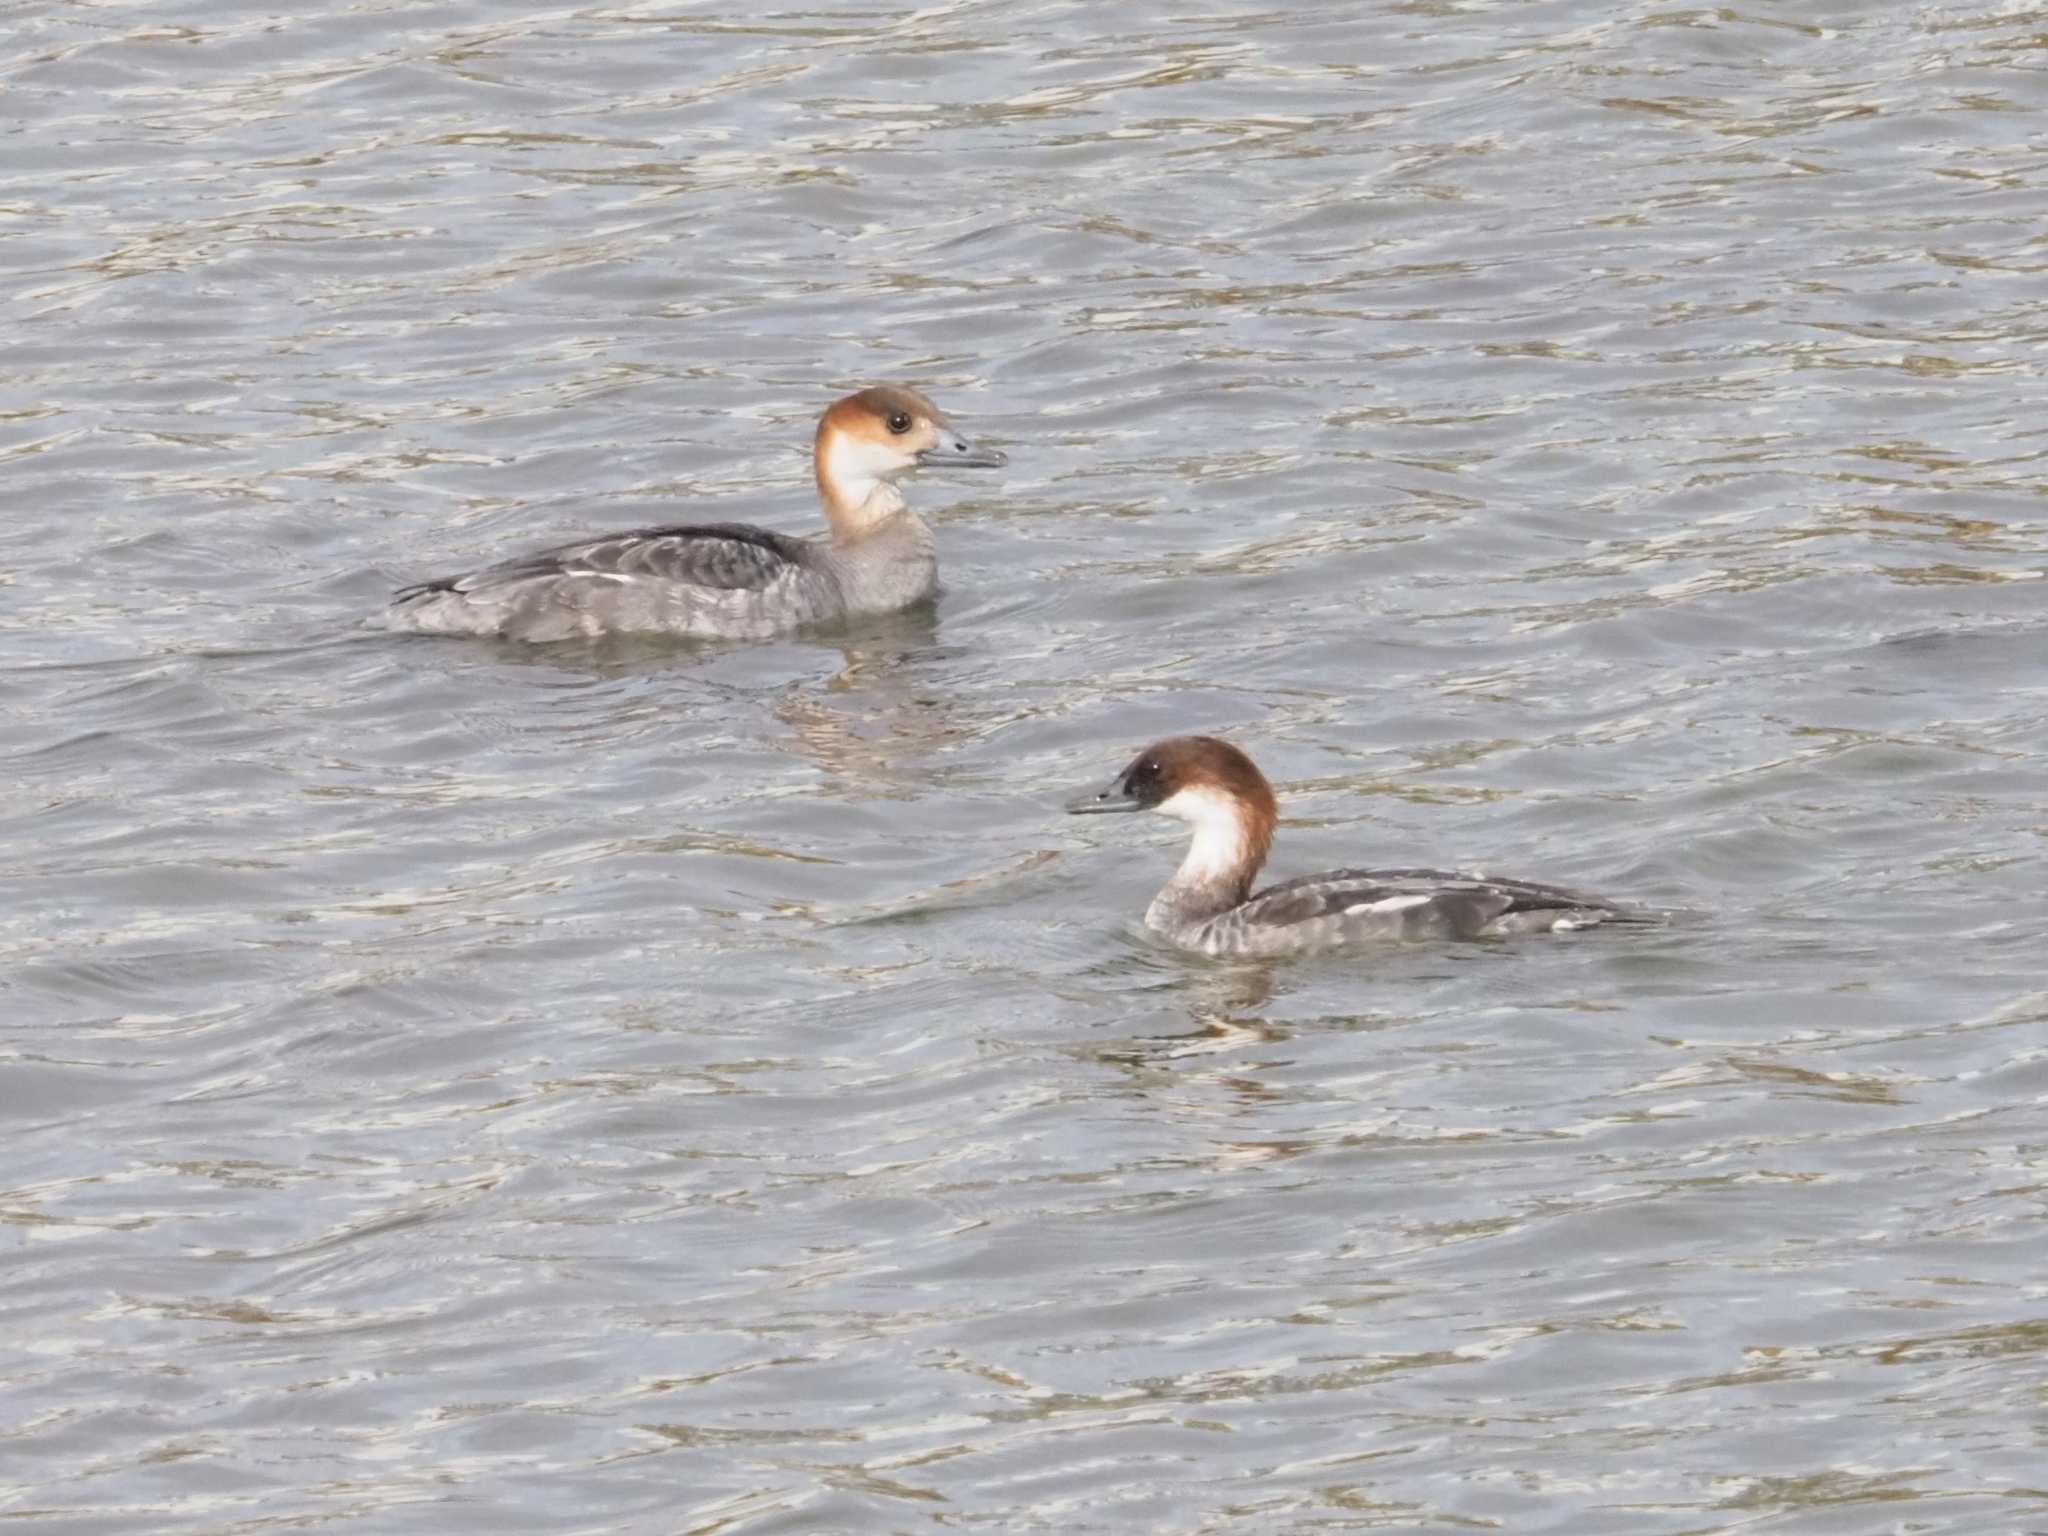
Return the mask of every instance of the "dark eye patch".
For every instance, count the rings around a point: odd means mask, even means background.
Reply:
[[[1163,796],[1161,768],[1156,759],[1144,758],[1133,764],[1124,777],[1123,790],[1128,797],[1146,804],[1156,803]]]

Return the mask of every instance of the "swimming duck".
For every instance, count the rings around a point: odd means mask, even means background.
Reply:
[[[1280,882],[1254,894],[1251,886],[1270,849],[1279,813],[1274,792],[1252,760],[1233,745],[1209,735],[1164,739],[1144,749],[1105,787],[1081,794],[1066,805],[1071,814],[1154,811],[1188,823],[1193,833],[1186,857],[1147,908],[1144,924],[1180,946],[1214,956],[1272,956],[1384,941],[1451,938],[1466,939],[1577,929],[1608,921],[1648,921],[1648,915],[1595,895],[1548,884],[1426,869],[1339,869]]]
[[[955,429],[928,397],[906,386],[883,384],[840,399],[821,416],[813,447],[815,479],[830,532],[806,539],[736,523],[677,524],[592,538],[527,554],[465,574],[423,582],[400,590],[383,618],[386,629],[437,634],[481,635],[533,642],[611,635],[660,635],[756,639],[803,627],[903,609],[931,597],[938,589],[933,531],[906,503],[895,482],[916,467],[993,468],[1007,463],[1004,453],[977,445]]]

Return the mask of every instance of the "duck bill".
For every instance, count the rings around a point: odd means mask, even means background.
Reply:
[[[919,452],[916,457],[919,464],[926,467],[951,468],[995,468],[1007,465],[1007,455],[998,450],[980,445],[958,433],[946,428],[941,443]]]
[[[1137,798],[1125,791],[1124,776],[1120,775],[1099,788],[1083,791],[1065,801],[1064,808],[1069,814],[1099,814],[1135,812],[1146,808]]]

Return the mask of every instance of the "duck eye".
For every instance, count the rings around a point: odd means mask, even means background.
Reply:
[[[913,420],[908,413],[899,411],[891,414],[887,420],[888,429],[893,434],[901,435],[909,430]]]

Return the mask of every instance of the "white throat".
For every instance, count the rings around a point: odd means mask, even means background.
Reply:
[[[900,512],[906,504],[892,479],[910,466],[902,453],[883,444],[843,433],[829,435],[821,461],[821,476],[828,499],[849,514],[858,525],[867,526]]]
[[[1181,789],[1155,807],[1158,812],[1186,822],[1193,828],[1193,838],[1185,857],[1174,878],[1174,885],[1199,885],[1234,884],[1249,878],[1248,866],[1254,858],[1245,823],[1244,809],[1236,798],[1206,785]]]

